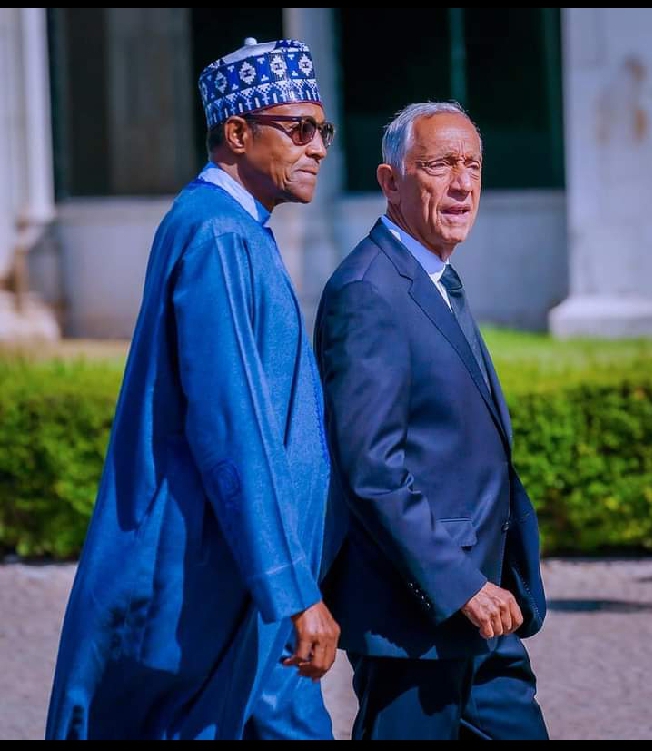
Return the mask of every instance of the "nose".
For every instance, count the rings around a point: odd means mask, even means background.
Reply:
[[[472,192],[472,179],[471,172],[465,165],[457,165],[453,170],[451,184],[451,188],[454,190],[466,193]]]
[[[307,146],[306,153],[314,159],[321,160],[327,155],[327,150],[324,144],[322,133],[318,130],[316,130],[315,134]]]

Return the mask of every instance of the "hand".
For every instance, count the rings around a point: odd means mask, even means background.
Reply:
[[[461,608],[461,612],[480,630],[480,634],[486,639],[496,636],[507,635],[515,632],[524,623],[520,608],[511,592],[491,583],[487,582],[479,592],[475,595]]]
[[[335,660],[338,640],[340,635],[340,628],[322,601],[291,617],[297,634],[293,656],[283,661],[285,666],[297,666],[299,672],[302,676],[311,678],[315,682],[322,678],[332,666]]]

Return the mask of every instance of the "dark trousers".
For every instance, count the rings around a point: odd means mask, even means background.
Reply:
[[[353,729],[353,740],[548,740],[546,725],[535,697],[536,683],[527,652],[518,637],[512,635],[499,639],[496,651],[479,657],[459,660],[414,660],[355,655],[348,655],[354,670],[353,683],[360,707]]]

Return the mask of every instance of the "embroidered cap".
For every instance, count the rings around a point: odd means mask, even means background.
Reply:
[[[311,102],[321,104],[311,53],[306,44],[295,40],[283,40],[259,44],[254,38],[247,38],[242,48],[208,65],[200,75],[199,86],[208,128],[224,122],[231,116],[244,114],[276,105],[298,102]]]

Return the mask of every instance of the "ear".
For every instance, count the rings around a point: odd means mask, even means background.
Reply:
[[[386,163],[381,163],[377,169],[377,179],[381,189],[388,203],[395,204],[400,203],[400,196],[399,183],[393,167]]]
[[[233,153],[240,154],[245,152],[248,140],[252,135],[251,128],[244,118],[233,116],[228,119],[224,124],[224,143]]]

